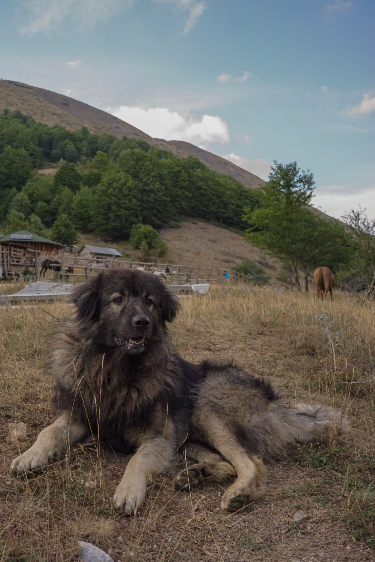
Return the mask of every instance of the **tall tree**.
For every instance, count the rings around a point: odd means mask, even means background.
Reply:
[[[53,182],[53,187],[56,194],[61,187],[66,186],[74,193],[80,189],[82,183],[82,179],[81,175],[77,170],[74,164],[68,162],[64,162],[56,173]]]
[[[27,221],[23,213],[15,210],[11,210],[8,214],[4,223],[3,222],[2,230],[4,234],[8,234],[16,232],[23,230],[27,228]]]
[[[8,146],[4,150],[2,154],[0,154],[0,196],[8,189],[16,188],[18,192],[25,185],[32,169],[32,165],[30,157],[24,148],[12,148]]]
[[[21,191],[12,199],[9,209],[17,211],[23,213],[25,217],[29,216],[31,211],[31,204],[30,200],[26,194],[27,193],[25,193]]]
[[[366,209],[359,208],[359,211],[352,210],[341,218],[349,226],[357,253],[352,265],[352,274],[361,281],[368,295],[375,293],[375,219],[369,219],[366,213]]]
[[[27,230],[28,230],[33,233],[44,237],[46,234],[46,230],[43,223],[40,218],[40,217],[35,214],[31,214],[28,219],[27,224]]]
[[[302,290],[299,278],[299,269],[303,269],[306,289],[308,291],[308,277],[314,268],[320,265],[332,267],[343,261],[347,260],[350,250],[350,241],[342,226],[337,221],[324,219],[318,216],[307,207],[313,195],[314,183],[312,174],[300,171],[295,162],[284,166],[275,162],[272,172],[266,185],[258,191],[261,207],[255,210],[245,209],[245,219],[252,226],[247,232],[248,240],[274,255],[288,260],[294,272],[297,289]]]
[[[86,186],[83,186],[74,196],[72,204],[72,212],[71,214],[73,222],[78,229],[89,231],[91,227],[92,217],[93,190]]]
[[[140,208],[137,196],[137,185],[131,177],[127,174],[118,169],[113,168],[105,175],[100,183],[95,189],[92,205],[92,224],[96,233],[106,238],[117,238],[128,237],[130,233],[132,225],[140,222]]]
[[[78,239],[78,235],[76,230],[73,224],[65,214],[61,214],[58,218],[54,223],[52,229],[51,236],[54,241],[61,244],[68,246],[72,246],[77,243]]]

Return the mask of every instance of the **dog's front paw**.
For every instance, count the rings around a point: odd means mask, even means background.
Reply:
[[[146,496],[147,489],[146,484],[137,483],[137,485],[133,485],[121,482],[117,488],[114,496],[114,500],[116,507],[122,510],[127,516],[136,515],[138,509],[143,503]]]
[[[48,455],[44,452],[37,449],[37,448],[32,447],[21,455],[14,459],[11,465],[11,473],[15,476],[26,473],[31,471],[35,471],[46,466],[48,463]]]

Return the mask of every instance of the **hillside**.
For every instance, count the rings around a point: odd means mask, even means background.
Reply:
[[[37,121],[51,126],[58,125],[72,131],[77,130],[84,126],[92,133],[99,134],[108,133],[120,138],[124,136],[145,141],[151,145],[163,150],[167,150],[180,157],[185,158],[189,156],[195,156],[209,168],[216,172],[228,175],[245,186],[251,188],[259,187],[265,183],[261,178],[216,155],[185,142],[177,141],[167,141],[160,139],[155,139],[129,124],[103,111],[64,95],[40,88],[8,80],[0,80],[0,114],[6,108],[12,111],[18,110],[26,115],[30,115]]]
[[[158,261],[182,265],[198,266],[203,268],[226,269],[231,272],[232,267],[240,265],[244,260],[251,260],[265,268],[266,272],[270,277],[270,284],[280,285],[276,278],[280,273],[281,264],[278,260],[267,257],[257,248],[246,241],[244,237],[227,229],[212,225],[206,222],[191,219],[181,222],[178,227],[162,229],[160,233],[161,238],[168,244],[167,255]],[[78,245],[89,244],[114,248],[136,261],[139,251],[134,249],[128,240],[109,242],[104,242],[93,234],[81,234]]]

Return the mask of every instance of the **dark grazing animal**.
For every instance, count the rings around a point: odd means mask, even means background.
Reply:
[[[334,275],[331,270],[327,267],[323,266],[318,268],[314,272],[314,282],[316,286],[317,290],[317,297],[322,299],[324,301],[329,291],[332,302],[333,296],[332,291],[335,281]]]
[[[41,266],[40,275],[45,274],[48,269],[52,270],[56,272],[61,272],[62,270],[62,264],[57,260],[46,259],[42,262]],[[64,266],[64,269],[67,274],[73,274],[75,269],[71,266]]]
[[[328,439],[332,431],[347,431],[347,421],[339,411],[321,406],[298,405],[294,410],[285,408],[270,383],[229,365],[217,365],[207,362],[197,365],[186,362],[170,346],[166,324],[174,319],[179,307],[177,298],[166,285],[154,275],[133,269],[102,271],[95,277],[75,288],[72,297],[76,309],[75,316],[63,322],[54,342],[51,367],[56,383],[54,403],[60,414],[56,421],[40,433],[35,444],[12,462],[13,475],[42,468],[56,455],[65,452],[69,446],[92,435],[123,453],[134,452],[114,496],[115,504],[127,514],[134,514],[144,501],[150,476],[166,469],[175,452],[184,449],[195,464],[179,473],[175,480],[175,488],[180,489],[199,484],[207,476],[213,481],[235,480],[222,497],[221,508],[234,511],[246,505],[265,491],[266,469],[263,461],[284,454],[293,440],[309,441],[315,438]]]
[[[46,273],[48,269],[52,270],[56,272],[60,272],[61,270],[61,263],[57,260],[48,258],[44,260],[43,261],[41,265],[40,275],[42,275],[42,273]]]

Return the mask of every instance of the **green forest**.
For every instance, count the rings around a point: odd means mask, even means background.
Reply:
[[[3,232],[14,230],[17,222],[33,221],[34,226],[51,228],[60,216],[69,217],[75,228],[96,234],[109,240],[129,237],[133,224],[147,224],[156,229],[167,226],[182,217],[191,217],[209,220],[239,229],[244,229],[246,225],[242,217],[244,207],[254,205],[255,199],[252,191],[227,176],[214,173],[195,158],[181,159],[166,151],[159,150],[140,140],[129,139],[125,137],[121,140],[108,134],[98,135],[90,134],[86,128],[71,132],[61,127],[48,127],[17,111],[12,113],[6,112],[0,118],[0,222]],[[50,165],[58,165],[58,172],[52,177],[38,175],[36,170]]]
[[[46,228],[51,229],[51,239],[72,246],[77,240],[77,231],[91,232],[105,240],[130,238],[137,248],[141,246],[140,232],[148,241],[148,247],[158,249],[160,257],[167,250],[154,231],[169,226],[185,217],[201,219],[242,231],[250,242],[284,262],[284,274],[293,274],[297,288],[301,290],[300,274],[304,275],[306,291],[309,278],[316,267],[324,265],[334,270],[342,286],[350,290],[375,292],[375,222],[368,219],[364,210],[351,211],[340,221],[319,216],[311,207],[314,189],[313,173],[301,171],[295,162],[284,165],[276,162],[264,187],[251,190],[229,177],[210,170],[195,157],[179,158],[170,153],[151,146],[144,141],[126,138],[119,139],[109,134],[93,135],[84,127],[74,133],[58,126],[50,127],[18,112],[5,111],[0,117],[0,231],[4,234],[25,229],[44,236]],[[54,176],[39,175],[38,168],[58,167]]]

